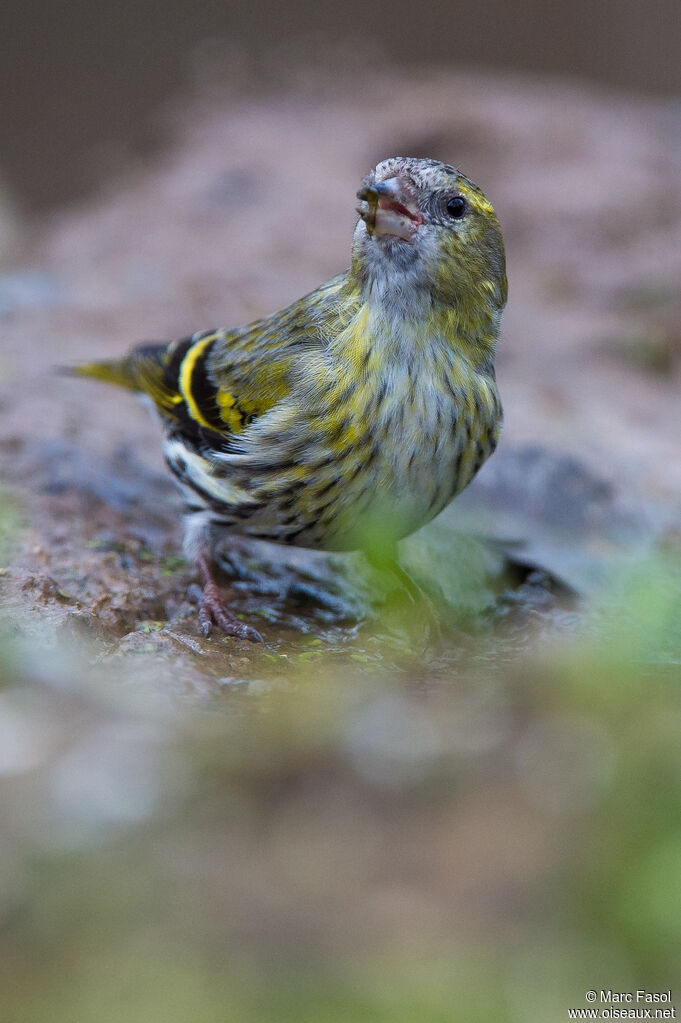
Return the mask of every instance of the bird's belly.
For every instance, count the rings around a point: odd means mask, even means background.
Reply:
[[[417,429],[407,429],[403,433],[387,431],[382,444],[374,444],[368,457],[360,450],[347,457],[347,463],[338,467],[339,487],[332,515],[323,508],[318,520],[310,525],[310,543],[330,549],[350,549],[397,541],[418,529],[435,517],[471,480],[496,445],[497,425],[452,415],[439,417],[435,423],[420,421]]]

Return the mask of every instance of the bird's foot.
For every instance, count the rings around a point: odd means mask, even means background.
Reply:
[[[198,596],[198,609],[199,629],[206,638],[211,634],[214,623],[227,635],[255,642],[265,643],[263,638],[256,629],[238,620],[235,614],[227,607],[218,587],[212,576],[209,560],[205,557],[200,557],[199,563],[204,585]]]
[[[212,581],[204,586],[198,610],[199,626],[201,633],[206,637],[210,636],[214,623],[227,635],[242,639],[263,643],[263,638],[257,630],[246,624],[239,621],[231,610],[227,608],[216,584]]]

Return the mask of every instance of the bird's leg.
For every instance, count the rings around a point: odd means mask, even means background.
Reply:
[[[200,630],[204,636],[210,635],[214,623],[228,635],[256,642],[264,642],[262,636],[252,627],[239,621],[231,610],[226,606],[212,572],[212,559],[209,554],[204,551],[197,556],[197,564],[202,577],[203,589],[198,612]]]

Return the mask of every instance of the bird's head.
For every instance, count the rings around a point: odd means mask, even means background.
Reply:
[[[465,319],[476,310],[499,314],[506,300],[506,283],[504,249],[500,227],[492,205],[474,183],[450,165],[430,159],[395,157],[379,163],[364,180],[357,194],[359,218],[354,234],[352,273],[364,286],[392,301],[391,295],[426,294],[430,301],[459,309]]]

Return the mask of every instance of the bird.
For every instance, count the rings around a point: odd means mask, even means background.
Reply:
[[[503,416],[493,362],[508,288],[503,239],[495,210],[480,188],[452,165],[430,158],[392,157],[379,162],[361,182],[349,267],[285,309],[240,327],[203,331],[169,343],[136,345],[124,358],[75,365],[71,372],[126,388],[149,398],[163,426],[165,460],[183,496],[184,555],[197,569],[203,584],[198,613],[200,632],[207,637],[215,624],[229,636],[256,641],[263,637],[231,611],[216,582],[215,545],[227,534],[328,551],[364,550],[373,566],[389,568],[412,591],[413,583],[398,565],[397,542],[427,523],[467,486],[497,446]]]

